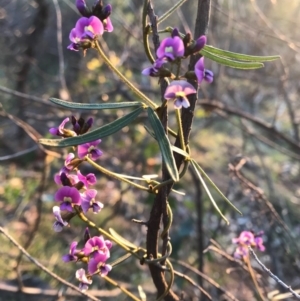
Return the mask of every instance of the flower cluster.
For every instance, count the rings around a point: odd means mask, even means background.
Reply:
[[[183,107],[187,109],[190,105],[187,97],[188,95],[197,93],[197,90],[190,84],[184,80],[179,80],[179,78],[187,77],[187,74],[184,76],[174,76],[169,70],[164,67],[164,64],[168,63],[175,65],[180,66],[180,61],[191,55],[197,54],[206,44],[206,36],[199,37],[196,41],[192,42],[191,35],[188,34],[182,39],[177,28],[172,31],[171,37],[164,38],[162,41],[156,52],[157,59],[152,66],[147,68],[142,71],[142,74],[154,77],[160,77],[158,78],[168,77],[175,80],[168,86],[163,97],[168,100],[173,99],[175,108],[179,109]],[[194,72],[188,75],[188,77],[196,80],[199,86],[203,80],[211,84],[213,80],[213,72],[204,68],[204,57],[201,57],[195,65]]]
[[[87,263],[87,272],[82,268],[76,271],[76,278],[80,281],[79,287],[82,291],[86,291],[88,287],[92,282],[92,276],[97,275],[106,276],[112,269],[111,265],[105,263],[110,257],[110,249],[112,245],[111,241],[105,239],[101,236],[97,236],[91,237],[88,228],[87,228],[84,235],[85,239],[85,246],[81,249],[77,249],[78,242],[73,241],[70,246],[69,253],[63,256],[62,259],[65,262],[78,262]]]
[[[262,237],[263,233],[262,231],[257,234],[253,234],[252,232],[248,231],[243,231],[238,238],[233,238],[232,242],[238,245],[234,253],[234,258],[239,259],[244,258],[248,256],[249,252],[248,246],[250,246],[254,248],[256,248],[261,251],[265,251],[265,246],[263,245],[263,241]]]
[[[67,48],[71,50],[78,51],[81,47],[84,51],[87,49],[93,47],[93,42],[98,36],[103,35],[104,31],[111,32],[113,31],[113,26],[111,21],[109,17],[112,11],[112,6],[109,4],[104,6],[101,0],[96,2],[92,9],[88,8],[84,0],[76,0],[76,5],[78,10],[82,16],[76,23],[75,27],[71,31],[69,37],[71,43]]]
[[[103,152],[96,147],[102,140],[98,140],[82,144],[77,146],[77,158],[74,153],[69,153],[65,160],[64,165],[54,177],[55,183],[61,187],[56,192],[54,198],[60,205],[53,207],[53,213],[56,220],[53,226],[54,231],[60,232],[77,213],[76,211],[81,210],[85,213],[91,208],[94,214],[100,212],[103,207],[102,203],[96,200],[97,190],[89,188],[96,183],[96,176],[92,172],[84,176],[79,169],[80,164],[84,161],[86,156],[93,160],[99,159]],[[68,262],[73,261],[87,263],[87,272],[82,268],[76,271],[76,277],[80,283],[79,288],[84,292],[92,282],[92,275],[99,274],[104,277],[112,268],[106,261],[110,256],[110,250],[112,243],[101,236],[97,236],[91,237],[87,228],[84,235],[85,245],[83,249],[77,249],[78,242],[74,241],[70,246],[69,254],[63,256],[63,261]],[[86,133],[91,127],[94,121],[91,118],[86,121],[82,118],[76,119],[74,116],[71,117],[72,129],[64,128],[71,119],[65,118],[60,125],[49,130],[52,135],[59,136],[64,138],[77,136]]]
[[[63,227],[68,225],[67,219],[68,221],[75,215],[74,206],[78,206],[85,213],[90,209],[92,209],[94,213],[98,213],[103,208],[103,204],[95,199],[97,194],[96,190],[89,187],[97,183],[95,174],[91,173],[83,175],[78,168],[86,156],[94,160],[98,159],[102,155],[102,151],[97,148],[97,146],[101,141],[99,138],[98,140],[82,144],[77,146],[77,158],[74,153],[69,153],[66,158],[64,165],[54,177],[55,183],[61,187],[56,191],[54,199],[59,203],[59,206],[54,206],[53,211],[56,221],[53,226],[54,230],[58,232],[62,231]],[[64,119],[62,123],[56,128],[52,128],[48,131],[54,135],[65,137],[75,136],[80,135],[86,132],[91,128],[93,121],[92,119],[88,119],[86,123],[81,117],[78,121],[75,117],[72,117],[72,121],[73,129],[66,129],[65,126],[68,122],[69,118]],[[63,211],[65,219],[62,218],[61,211]]]

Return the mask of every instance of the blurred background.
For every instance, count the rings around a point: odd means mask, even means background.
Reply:
[[[299,172],[300,146],[299,122],[300,36],[299,26],[300,0],[212,0],[208,44],[219,48],[251,55],[280,55],[282,59],[265,64],[265,68],[251,71],[235,70],[217,64],[206,59],[206,67],[214,72],[214,83],[201,85],[190,143],[192,155],[217,185],[242,212],[242,217],[230,207],[211,189],[218,204],[231,223],[228,227],[215,210],[201,187],[193,170],[189,170],[184,178],[175,188],[186,195],[171,194],[170,202],[174,213],[174,222],[171,233],[173,249],[172,257],[175,270],[192,278],[208,292],[214,300],[258,300],[253,282],[245,265],[232,257],[235,247],[231,240],[244,230],[264,231],[265,253],[257,252],[262,262],[287,284],[300,289],[299,271],[300,203]],[[53,149],[54,154],[48,155],[37,143],[37,138],[50,137],[48,129],[61,123],[64,118],[71,115],[96,118],[94,127],[103,125],[123,115],[126,110],[84,111],[70,111],[51,104],[48,99],[54,97],[70,101],[87,103],[135,101],[135,97],[98,57],[96,51],[88,50],[86,56],[67,50],[69,33],[79,16],[73,0],[0,0],[0,89],[1,101],[0,122],[0,223],[30,254],[55,273],[76,285],[75,272],[81,264],[63,263],[60,257],[68,252],[70,242],[75,240],[83,244],[84,223],[74,218],[70,227],[59,233],[52,230],[54,219],[52,215],[53,196],[57,188],[52,178],[63,164],[67,149]],[[142,69],[149,66],[142,44],[141,21],[142,2],[135,0],[112,0],[114,32],[103,34],[101,45],[115,66],[155,102],[159,103],[161,98],[157,79],[140,76]],[[28,261],[4,236],[0,234],[0,300],[84,300]],[[98,173],[97,187],[99,199],[105,206],[101,213],[89,217],[106,230],[111,227],[137,245],[145,246],[146,227],[131,223],[131,219],[147,220],[153,197]],[[105,154],[98,160],[101,165],[115,172],[136,176],[159,173],[161,160],[157,144],[143,126],[148,124],[146,116],[141,115],[135,124],[102,141],[101,148]],[[132,258],[112,269],[110,276],[143,300],[155,300],[156,292],[147,267]],[[180,9],[160,25],[160,29],[170,26],[179,28],[182,33],[194,31],[196,1],[186,1]],[[253,260],[253,265],[258,281],[268,300],[292,300]],[[103,300],[130,300],[117,289],[100,278],[94,280],[90,292]],[[200,292],[182,277],[175,276],[174,290],[179,294],[184,291],[185,300],[207,300]],[[153,1],[155,12],[159,17],[176,2],[170,1]],[[113,260],[123,255],[123,251],[114,246],[111,252]],[[82,173],[95,172],[89,165],[84,165]],[[175,118],[170,109],[171,126]],[[203,278],[203,272],[210,280]],[[94,1],[86,1],[91,6]],[[219,289],[211,280],[219,284]]]

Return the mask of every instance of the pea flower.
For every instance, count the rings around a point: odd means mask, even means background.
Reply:
[[[78,280],[80,281],[79,288],[83,292],[87,290],[89,286],[92,282],[92,280],[91,278],[86,276],[85,270],[82,268],[78,270],[77,270],[75,275]]]
[[[65,128],[66,123],[69,122],[70,119],[69,118],[65,118],[59,126],[57,127],[50,128],[49,131],[52,135],[56,136],[69,137],[76,136],[76,133],[73,131],[66,129]]]
[[[163,59],[158,59],[154,62],[152,67],[149,67],[143,70],[142,73],[144,75],[150,76],[154,77],[159,76],[159,71],[163,65],[166,61],[166,58],[161,58]]]
[[[80,47],[88,48],[92,47],[91,46],[88,42],[93,40],[97,38],[97,36],[102,35],[104,31],[103,25],[99,18],[95,17],[96,16],[92,16],[88,18],[86,17],[81,17],[77,22],[75,26],[76,27],[72,29],[70,33],[69,38],[72,43],[68,46],[68,49],[71,50],[78,51]]]
[[[157,50],[156,54],[159,60],[160,59],[166,58],[170,61],[174,61],[176,58],[181,57],[184,55],[184,44],[182,40],[179,36],[175,35],[171,36],[173,37],[169,37],[162,40],[158,49]]]
[[[61,210],[64,210],[72,212],[73,210],[73,206],[71,205],[80,205],[81,201],[80,194],[78,190],[76,188],[67,186],[62,186],[55,194],[55,200],[59,202],[61,202],[60,207]]]
[[[78,152],[78,156],[81,160],[82,159],[87,155],[91,155],[92,160],[95,160],[99,158],[103,154],[101,150],[97,149],[96,147],[101,141],[101,139],[99,139],[92,142],[84,143],[86,144],[79,145],[77,150]]]
[[[104,262],[110,257],[110,253],[109,250],[112,246],[112,242],[108,240],[104,240],[103,236],[96,236],[91,238],[85,243],[85,247],[82,250],[85,256],[91,256],[92,254],[92,258],[95,254],[99,254],[98,258],[98,260],[100,255],[101,257],[101,261]]]
[[[55,232],[61,232],[63,228],[64,227],[68,225],[68,222],[64,221],[62,217],[61,216],[61,212],[59,207],[58,206],[54,206],[53,209],[53,213],[56,220],[54,224],[53,223],[53,228]]]
[[[204,80],[209,83],[212,83],[213,81],[213,72],[204,68],[204,57],[201,57],[195,65],[195,66],[194,70],[197,78],[198,84],[202,84],[200,83]]]
[[[185,81],[181,80],[175,80],[167,87],[164,96],[164,98],[168,100],[170,99],[174,99],[174,104],[175,108],[179,109],[183,107],[187,109],[190,105],[190,104],[187,98],[187,95],[194,94],[197,92],[195,88],[192,85]]]
[[[105,276],[110,272],[112,268],[111,265],[105,263],[105,261],[103,261],[103,257],[102,254],[98,253],[97,253],[89,260],[88,265],[88,271],[90,274],[94,274],[97,272],[99,272],[101,276]]]
[[[103,204],[100,202],[95,200],[95,199],[97,192],[95,189],[89,189],[82,193],[81,196],[81,206],[84,213],[85,213],[90,209],[88,208],[92,208],[94,213],[96,213],[100,212],[103,207]]]
[[[95,174],[91,173],[90,173],[85,176],[78,170],[77,172],[77,176],[78,180],[82,182],[85,188],[87,188],[90,186],[88,185],[92,185],[96,184],[96,178]]]
[[[62,259],[64,262],[77,261],[78,257],[76,256],[76,252],[78,252],[78,250],[76,248],[78,243],[75,241],[71,243],[70,247],[69,254],[64,255],[62,258]]]
[[[263,232],[259,232],[258,234],[253,234],[252,232],[248,231],[243,231],[238,238],[236,238],[232,239],[232,242],[238,245],[234,253],[234,258],[239,259],[243,258],[247,256],[248,256],[249,252],[248,246],[250,246],[256,248],[261,251],[265,251],[265,247],[263,245],[263,240],[261,236],[263,235]]]

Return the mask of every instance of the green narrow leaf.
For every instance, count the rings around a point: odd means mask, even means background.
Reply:
[[[222,218],[225,220],[228,225],[229,225],[229,221],[227,219],[222,213],[215,201],[210,192],[206,184],[198,170],[195,164],[194,160],[192,160],[191,163],[194,169],[197,174],[202,185],[207,194],[213,205]]]
[[[243,69],[245,70],[262,68],[264,65],[263,63],[259,62],[244,62],[232,60],[227,58],[216,55],[207,51],[208,50],[202,49],[200,52],[203,56],[208,58],[220,64],[230,67],[238,69]]]
[[[213,187],[227,203],[232,207],[240,214],[242,215],[242,214],[238,208],[233,205],[230,201],[221,191],[210,178],[200,166],[196,161],[192,159],[191,161],[193,164]]]
[[[178,181],[179,180],[179,176],[174,157],[172,151],[170,142],[157,115],[155,111],[152,108],[148,107],[147,110],[150,123],[153,129],[161,151],[163,159],[166,165],[168,171],[171,177],[174,181]]]
[[[74,146],[100,139],[110,135],[120,130],[129,124],[138,117],[137,116],[145,109],[142,107],[140,107],[128,114],[114,121],[99,128],[79,136],[62,139],[40,139],[39,142],[44,145],[55,147],[63,147]]]
[[[261,62],[266,62],[273,61],[281,58],[280,57],[279,55],[269,56],[255,56],[242,54],[228,51],[217,48],[209,45],[205,45],[204,50],[209,51],[207,52],[220,56],[235,59],[241,61]]]
[[[50,98],[50,101],[61,106],[68,108],[75,109],[92,110],[97,109],[95,110],[110,109],[114,109],[140,107],[142,106],[141,102],[130,102],[110,103],[75,103],[62,100],[54,98]]]

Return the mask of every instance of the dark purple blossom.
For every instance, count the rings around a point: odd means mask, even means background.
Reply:
[[[55,174],[54,178],[54,182],[58,185],[68,186],[72,186],[78,183],[79,181],[78,177],[77,175],[68,173],[68,171],[64,168],[62,169],[61,169],[59,173]]]
[[[70,33],[69,38],[72,43],[68,46],[68,49],[78,51],[81,46],[82,43],[84,43],[89,40],[94,40],[98,36],[103,34],[104,30],[103,25],[99,18],[95,17],[96,16],[91,16],[90,18],[82,17],[78,20],[75,26],[76,27],[72,29]],[[91,47],[90,45],[89,47],[85,47],[87,48]]]
[[[65,118],[59,126],[57,127],[50,128],[49,131],[52,135],[57,136],[64,136],[62,137],[69,136],[76,136],[76,134],[69,130],[67,130],[64,128],[66,124],[70,119],[69,118]]]
[[[179,109],[183,107],[187,109],[190,105],[190,104],[187,98],[187,95],[194,94],[197,92],[195,88],[192,85],[185,81],[181,80],[175,80],[177,81],[172,81],[171,83],[166,89],[164,96],[164,98],[168,100],[170,99],[174,99],[174,104],[175,108]]]
[[[154,62],[152,67],[149,67],[143,70],[142,73],[144,75],[150,76],[154,77],[159,76],[159,71],[160,69],[166,61],[166,59],[164,58],[160,59],[158,59]]]
[[[170,61],[174,61],[176,58],[181,57],[184,55],[184,44],[181,38],[177,36],[173,36],[175,37],[170,37],[166,38],[161,42],[159,47],[156,52],[158,59],[161,59],[166,58]]]
[[[91,274],[93,274],[97,272],[100,272],[101,276],[105,276],[111,271],[112,267],[109,265],[105,263],[105,258],[103,255],[103,254],[97,252],[89,261],[88,264],[88,272]]]
[[[92,283],[92,279],[91,278],[86,276],[85,270],[81,268],[82,269],[77,270],[75,276],[76,274],[76,279],[78,279],[80,281],[79,288],[81,291],[86,291],[91,283]]]
[[[197,78],[198,84],[202,84],[200,83],[204,80],[209,83],[212,83],[213,81],[213,72],[204,68],[204,57],[201,57],[196,64],[194,70]]]
[[[76,248],[78,243],[75,241],[71,243],[70,247],[69,254],[63,255],[62,259],[64,262],[77,261],[78,257],[77,258],[76,253],[79,251]]]
[[[112,10],[112,6],[109,4],[105,6],[102,11],[103,17],[104,18],[99,18],[102,20],[104,28],[104,30],[108,32],[112,32],[114,28],[113,27],[111,20],[109,17],[111,14]]]
[[[97,159],[103,154],[101,150],[97,149],[96,147],[101,141],[101,139],[98,139],[98,140],[91,142],[86,143],[78,146],[78,150],[77,148],[79,158],[82,159],[87,155],[89,154],[90,155],[92,160],[96,160]]]
[[[85,188],[87,188],[91,185],[97,184],[96,183],[97,180],[95,174],[91,173],[87,174],[86,176],[82,175],[80,171],[78,169],[77,174],[78,180],[82,182]]]
[[[92,258],[96,253],[99,254],[98,259],[101,257],[101,261],[104,262],[110,257],[110,253],[109,250],[112,246],[112,242],[108,240],[104,240],[103,236],[96,236],[91,238],[86,242],[85,246],[82,250],[86,257],[92,255]]]
[[[61,187],[56,193],[55,196],[55,200],[59,202],[61,202],[60,207],[61,210],[66,210],[72,212],[73,210],[73,205],[80,205],[81,201],[80,195],[79,191],[75,188],[74,187],[64,186],[65,187]]]
[[[194,45],[192,49],[193,53],[195,53],[201,51],[206,44],[207,39],[205,35],[200,36],[197,40],[196,40]]]
[[[100,212],[103,207],[103,204],[100,202],[95,200],[95,199],[97,192],[95,189],[89,189],[87,190],[81,194],[81,206],[84,213],[85,213],[90,209],[88,208],[92,208],[94,213],[96,213]]]
[[[61,216],[61,212],[59,207],[58,206],[54,206],[53,209],[53,213],[56,220],[54,224],[53,223],[53,228],[55,232],[61,232],[63,228],[64,227],[68,225],[68,222],[64,221]]]

